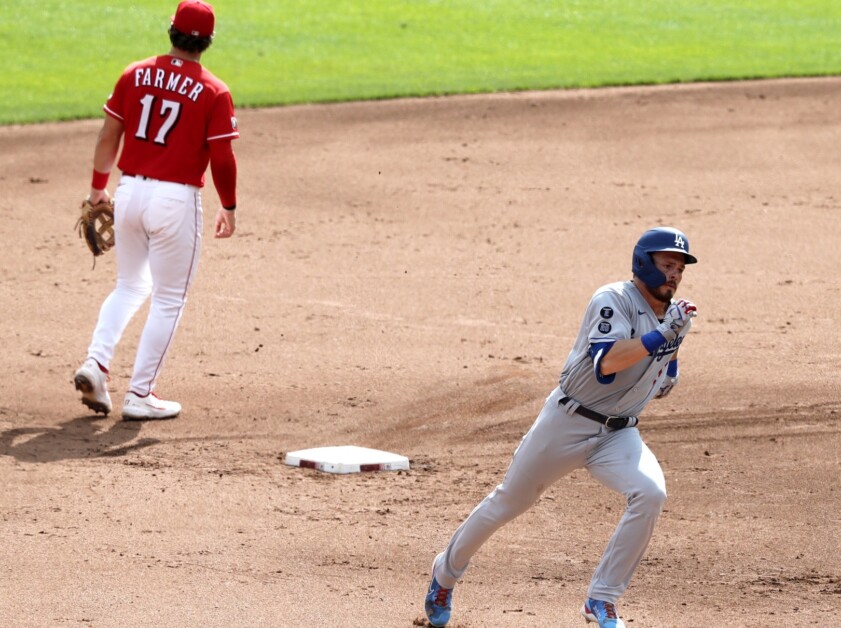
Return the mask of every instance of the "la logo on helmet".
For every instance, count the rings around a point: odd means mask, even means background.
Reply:
[[[675,238],[675,246],[682,249],[685,249],[685,242],[682,236],[676,233]]]

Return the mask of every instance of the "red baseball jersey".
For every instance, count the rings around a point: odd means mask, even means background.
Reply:
[[[239,137],[232,98],[227,86],[199,63],[167,55],[161,55],[131,64],[123,73],[103,109],[124,125],[124,143],[118,166],[121,172],[203,187],[209,159],[209,142],[216,140],[231,140]]]

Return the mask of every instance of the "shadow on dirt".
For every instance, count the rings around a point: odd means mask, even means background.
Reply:
[[[9,429],[0,433],[0,455],[12,456],[18,460],[26,462],[46,463],[69,459],[77,459],[122,456],[130,452],[157,444],[159,440],[151,438],[142,438],[135,440],[139,435],[142,423],[109,420],[105,417],[84,416],[75,418],[52,427],[25,427]]]

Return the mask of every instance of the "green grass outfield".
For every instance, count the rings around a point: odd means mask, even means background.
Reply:
[[[231,86],[237,107],[462,93],[770,77],[841,74],[841,2],[837,0],[321,0],[215,0],[217,40],[203,58],[203,63]],[[97,117],[120,72],[129,62],[168,51],[167,27],[178,0],[139,0],[116,2],[97,0],[0,0],[0,124]]]

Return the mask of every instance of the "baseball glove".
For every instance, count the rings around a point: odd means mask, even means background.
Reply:
[[[81,206],[81,214],[76,224],[80,239],[84,237],[86,244],[95,257],[102,255],[113,247],[115,242],[114,227],[114,200],[102,201],[94,205],[88,200],[84,200]]]

